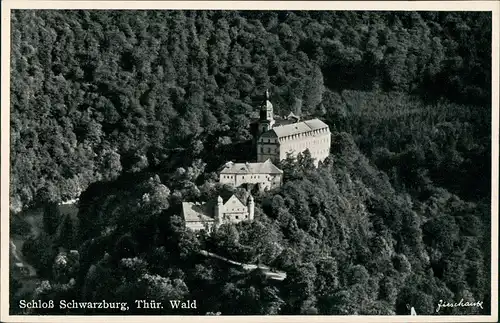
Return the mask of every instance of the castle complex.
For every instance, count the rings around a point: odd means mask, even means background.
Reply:
[[[220,183],[239,187],[245,185],[257,185],[260,190],[274,189],[282,185],[283,171],[273,164],[287,158],[288,153],[294,157],[308,149],[316,166],[330,154],[331,134],[329,126],[319,119],[302,120],[291,112],[287,119],[275,120],[273,106],[269,100],[269,94],[266,90],[265,100],[260,107],[260,117],[252,125],[257,162],[234,163],[230,162],[226,163],[221,170],[219,176]],[[243,221],[254,221],[254,200],[252,196],[248,197],[247,206],[234,195],[224,203],[220,195],[215,203],[200,203],[182,202],[182,211],[187,227],[195,231],[203,229],[210,231],[224,223],[237,223]]]
[[[260,108],[260,117],[256,124],[254,132],[256,146],[257,162],[263,162],[269,159],[276,162],[285,159],[289,153],[294,157],[308,149],[315,160],[316,167],[319,161],[323,161],[330,153],[331,135],[328,125],[318,119],[313,119],[299,122],[299,118],[292,114],[288,119],[277,123],[274,117],[273,105],[269,100],[269,94],[266,90],[266,96],[264,102]]]

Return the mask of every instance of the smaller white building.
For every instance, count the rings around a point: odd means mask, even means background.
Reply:
[[[263,162],[251,163],[236,163],[230,162],[226,163],[220,173],[219,179],[220,183],[231,185],[237,187],[247,184],[251,184],[258,185],[259,189],[263,190],[276,188],[281,186],[282,183],[283,171],[274,165],[270,159]]]
[[[182,211],[186,227],[194,231],[196,231],[204,229],[210,232],[215,228],[225,223],[237,223],[243,221],[253,221],[255,208],[254,200],[252,196],[248,197],[247,205],[244,204],[234,194],[224,203],[222,197],[218,196],[216,203],[210,202],[203,203],[195,202],[182,202]]]

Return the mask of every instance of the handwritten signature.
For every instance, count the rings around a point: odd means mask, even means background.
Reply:
[[[411,307],[411,309],[410,309],[410,305],[408,304],[406,304],[407,309],[410,310],[410,313],[411,316],[417,316],[417,315],[416,311],[414,307]]]
[[[468,301],[464,302],[464,299],[461,299],[460,302],[456,303],[445,302],[442,300],[439,301],[438,306],[436,309],[436,313],[437,311],[438,313],[441,308],[450,307],[478,307],[482,309],[483,309],[483,301],[471,302]]]

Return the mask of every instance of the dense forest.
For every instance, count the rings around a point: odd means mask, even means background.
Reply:
[[[420,314],[490,314],[490,215],[491,123],[491,13],[481,12],[171,11],[105,11],[19,10],[12,13],[11,98],[11,213],[33,208],[43,208],[42,232],[34,234],[21,216],[11,216],[11,232],[26,236],[21,252],[43,281],[31,291],[20,278],[11,276],[11,312],[30,314],[65,314],[59,309],[24,312],[14,305],[20,298],[129,301],[136,299],[196,299],[199,307],[188,314],[219,312],[223,314],[408,314],[408,303]],[[256,194],[256,222],[224,225],[212,235],[197,235],[185,229],[180,213],[181,201],[206,201],[220,194],[248,195],[247,191],[219,185],[216,170],[227,160],[252,160],[250,123],[267,87],[278,116],[291,112],[323,119],[332,131],[331,156],[316,169],[308,152],[280,162],[285,178],[282,188]],[[284,282],[267,279],[259,269],[249,273],[198,254],[198,250],[208,250],[238,261],[265,264],[288,273]],[[461,300],[484,301],[483,308],[450,308],[435,312],[438,300]],[[80,197],[77,217],[60,213],[57,203]],[[135,314],[180,314],[166,307],[159,312],[129,311]]]

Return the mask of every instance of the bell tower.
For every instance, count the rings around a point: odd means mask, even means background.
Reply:
[[[273,106],[269,99],[269,92],[266,88],[265,97],[265,99],[262,104],[260,108],[259,130],[258,131],[259,135],[271,129],[275,123],[273,110]]]

